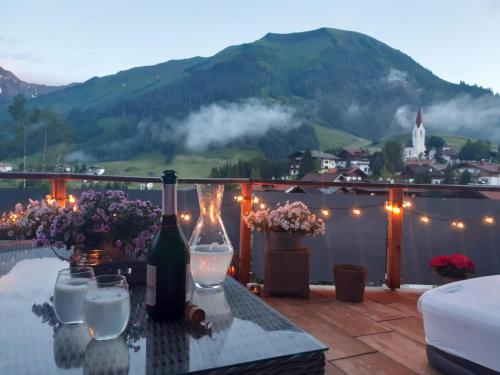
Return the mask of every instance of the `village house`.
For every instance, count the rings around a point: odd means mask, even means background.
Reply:
[[[478,161],[480,162],[472,161],[464,161],[455,166],[455,170],[460,174],[461,174],[467,171],[471,174],[471,181],[477,184],[500,185],[500,165],[490,162]]]
[[[105,168],[100,167],[96,166],[92,166],[88,168],[87,173],[87,174],[94,175],[103,175],[105,172],[106,171]]]
[[[301,181],[309,181],[332,182],[360,182],[367,179],[368,175],[366,173],[356,166],[354,166],[347,168],[333,168],[326,171],[322,173],[310,173],[304,176]],[[339,188],[332,187],[327,188],[319,188],[320,191],[326,194],[330,194],[336,191]]]
[[[336,167],[337,163],[338,157],[332,154],[313,150],[311,151],[311,155],[314,160],[318,162],[320,169],[325,170]],[[295,176],[299,174],[301,164],[305,151],[298,151],[288,156],[289,162],[289,170],[290,176]]]
[[[5,163],[0,163],[0,172],[12,172],[12,165]]]
[[[426,177],[430,179],[430,183],[435,184],[442,184],[444,177],[444,171],[448,165],[444,164],[439,164],[434,161],[430,160],[418,160],[410,161],[410,160],[405,163],[405,168],[401,175],[401,177],[411,183],[414,183],[419,177],[422,178]]]
[[[347,168],[351,166],[356,166],[362,171],[366,174],[370,174],[369,158],[369,154],[367,151],[358,149],[345,149],[337,154],[338,159],[337,161],[337,165],[343,168]]]

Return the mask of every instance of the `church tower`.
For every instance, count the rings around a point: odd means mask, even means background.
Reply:
[[[413,152],[415,158],[420,159],[424,159],[426,149],[425,144],[425,130],[423,122],[423,116],[422,118],[421,108],[419,107],[417,115],[415,124],[413,130],[412,140]]]

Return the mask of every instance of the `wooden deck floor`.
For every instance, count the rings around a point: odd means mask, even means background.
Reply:
[[[390,375],[407,374],[440,374],[429,365],[425,351],[425,343],[422,318],[417,309],[416,302],[423,291],[403,289],[395,292],[380,288],[367,288],[364,302],[357,304],[339,302],[335,298],[334,287],[318,286],[311,286],[311,297],[307,300],[277,297],[269,297],[263,299],[288,318],[330,347],[325,356],[327,361],[325,374],[331,375],[344,374]]]

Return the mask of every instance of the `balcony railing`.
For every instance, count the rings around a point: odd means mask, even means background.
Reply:
[[[252,210],[253,194],[254,187],[259,186],[297,186],[315,188],[328,188],[332,187],[343,188],[374,189],[386,191],[388,195],[387,204],[394,209],[388,210],[386,252],[386,285],[393,290],[401,286],[401,270],[403,246],[403,198],[405,190],[445,191],[452,192],[475,192],[479,191],[500,192],[500,186],[476,185],[442,185],[370,182],[329,182],[309,181],[269,180],[238,178],[182,178],[177,181],[181,184],[212,184],[239,185],[241,190],[241,216]],[[144,177],[74,174],[59,173],[32,173],[10,172],[0,174],[0,179],[18,179],[51,180],[51,196],[59,202],[64,202],[67,198],[67,181],[89,181],[135,183],[161,183],[161,179],[157,177]],[[248,283],[250,278],[251,248],[251,231],[240,219],[240,231],[239,274],[239,280],[243,283]]]

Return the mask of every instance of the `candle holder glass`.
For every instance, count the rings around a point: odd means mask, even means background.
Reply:
[[[221,205],[223,197],[224,185],[204,184],[197,187],[200,209],[200,215],[192,235],[189,242],[190,252],[190,264],[193,281],[197,287],[204,288],[217,288],[226,276],[234,251],[221,218]]]

